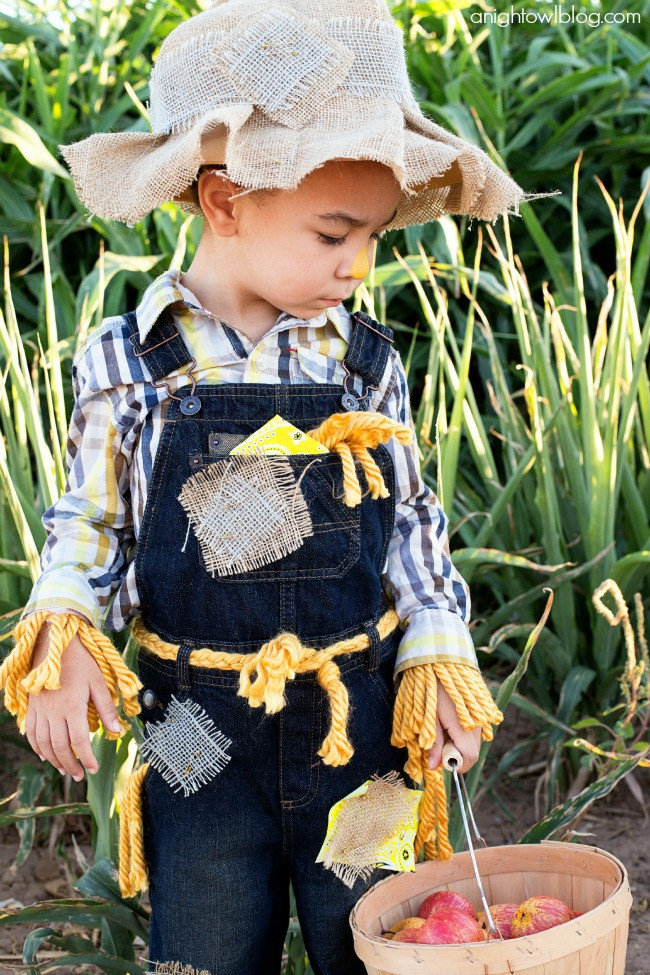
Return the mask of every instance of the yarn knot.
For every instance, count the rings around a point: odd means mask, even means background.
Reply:
[[[413,430],[378,412],[335,413],[314,430],[310,431],[310,436],[341,457],[344,483],[344,503],[351,508],[361,503],[362,494],[355,466],[355,459],[359,462],[363,470],[371,497],[375,499],[389,496],[382,474],[369,449],[385,443],[393,436],[402,444],[408,444],[413,438]]]
[[[241,669],[239,683],[238,695],[247,698],[252,707],[266,706],[266,713],[275,713],[283,708],[285,701],[284,694],[286,681],[295,678],[301,659],[307,651],[294,634],[282,634],[263,645],[258,652]],[[252,672],[256,672],[255,679],[251,681]]]
[[[348,763],[354,752],[346,731],[349,704],[348,693],[341,679],[340,669],[327,652],[319,651],[303,646],[294,634],[285,633],[264,644],[257,654],[243,664],[240,673],[238,695],[247,698],[252,707],[265,705],[267,713],[277,713],[286,704],[284,696],[286,681],[294,678],[297,674],[316,670],[316,678],[328,697],[331,711],[331,728],[318,753],[326,764],[335,766]],[[251,676],[255,671],[256,677],[251,682]]]

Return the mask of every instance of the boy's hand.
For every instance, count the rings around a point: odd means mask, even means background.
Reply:
[[[29,694],[25,731],[30,745],[42,760],[47,759],[63,774],[70,773],[76,781],[82,780],[84,771],[79,761],[92,773],[97,771],[97,762],[91,746],[87,710],[89,700],[93,701],[101,721],[112,730],[120,730],[117,713],[101,671],[90,653],[75,634],[61,658],[60,688],[55,690],[41,689],[38,694]],[[49,624],[45,623],[40,631],[32,658],[32,670],[47,657],[49,641]]]
[[[441,764],[442,750],[446,740],[450,739],[462,755],[463,761],[458,771],[464,773],[468,771],[478,759],[481,741],[481,730],[479,726],[469,731],[464,730],[461,726],[455,705],[442,685],[438,680],[437,689],[437,702],[436,739],[432,747],[429,751],[429,768],[436,769]]]

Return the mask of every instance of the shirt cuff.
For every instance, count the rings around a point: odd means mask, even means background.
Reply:
[[[30,615],[32,615],[36,612],[46,611],[51,616],[64,613],[68,615],[74,615],[79,617],[89,624],[94,625],[88,615],[80,611],[67,606],[64,608],[56,608],[49,606],[38,606],[25,609],[21,617],[21,621]]]
[[[58,567],[55,573],[44,572],[36,581],[22,614],[21,620],[35,611],[72,612],[85,618],[98,630],[102,630],[103,614],[98,605],[93,591],[88,582],[79,572]]]
[[[467,625],[457,614],[445,610],[435,609],[422,609],[411,616],[398,649],[394,673],[395,678],[407,668],[425,663],[444,662],[469,665],[478,669],[476,652]]]

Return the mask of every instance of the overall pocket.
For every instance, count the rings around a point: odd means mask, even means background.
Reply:
[[[193,453],[190,458],[190,468],[196,481],[189,478],[179,498],[187,515],[190,504],[187,488],[194,484],[203,485],[204,493],[213,492],[212,501],[203,499],[201,512],[189,516],[194,530],[189,532],[187,545],[195,545],[198,560],[204,569],[224,582],[242,582],[254,579],[281,582],[301,579],[342,577],[356,564],[360,554],[360,506],[351,509],[343,502],[343,476],[340,458],[336,454],[241,457],[246,463],[235,469],[232,460],[241,460],[235,455],[215,459],[214,455]],[[273,461],[280,490],[276,492],[265,471],[265,459]],[[234,472],[241,479],[239,499],[235,494],[236,481],[229,485],[224,503],[223,481]],[[215,560],[228,558],[229,550],[235,556],[223,572],[215,568]],[[212,538],[205,542],[209,532],[214,532]],[[214,558],[210,545],[218,551]]]

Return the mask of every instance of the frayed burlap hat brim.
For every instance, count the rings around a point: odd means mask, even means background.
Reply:
[[[114,133],[98,133],[73,144],[58,146],[70,169],[78,197],[91,215],[124,222],[132,226],[161,204],[173,200],[192,183],[203,161],[215,162],[219,160],[203,160],[201,146],[203,135],[221,128],[223,132],[239,130],[253,111],[253,106],[243,104],[234,106],[223,106],[204,116],[201,121],[184,133],[176,135],[134,132]]]
[[[422,116],[416,102],[403,108],[390,98],[366,100],[341,93],[328,99],[306,129],[291,129],[271,121],[265,113],[248,104],[228,105],[209,112],[183,132],[163,134],[133,132],[97,134],[60,149],[71,170],[77,192],[90,214],[134,225],[163,202],[175,201],[188,212],[201,214],[188,191],[202,163],[225,163],[229,177],[243,189],[295,189],[304,177],[331,159],[369,159],[390,167],[403,190],[396,217],[388,230],[429,222],[445,214],[462,214],[492,222],[505,212],[515,212],[525,195],[519,186],[487,157],[486,153]]]

